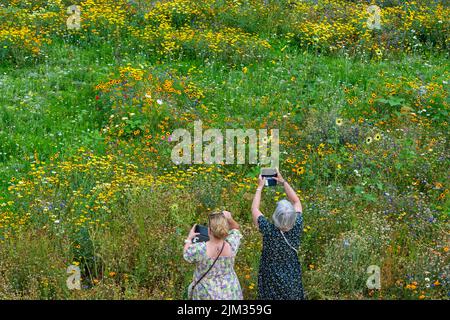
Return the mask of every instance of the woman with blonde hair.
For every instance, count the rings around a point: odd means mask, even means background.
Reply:
[[[192,228],[185,242],[184,251],[184,259],[191,263],[195,263],[196,267],[194,272],[193,281],[189,287],[188,292],[189,298],[196,300],[240,300],[243,298],[240,284],[234,269],[235,258],[239,247],[242,236],[239,230],[239,225],[232,217],[231,213],[227,211],[209,213],[208,233],[210,241],[193,243],[192,240],[199,234],[195,232],[195,224]]]
[[[252,216],[254,223],[262,234],[263,238],[263,245],[258,277],[258,295],[260,299],[267,300],[304,300],[304,293],[302,283],[302,278],[301,267],[298,256],[298,249],[300,245],[300,237],[303,229],[302,206],[300,201],[294,190],[283,178],[277,170],[277,177],[275,178],[279,184],[283,185],[287,196],[289,200],[282,200],[278,202],[275,211],[272,216],[272,223],[259,211],[262,191],[265,184],[264,178],[259,175],[258,184],[252,205]]]

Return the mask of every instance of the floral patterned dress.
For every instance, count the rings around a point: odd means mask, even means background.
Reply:
[[[268,221],[266,217],[262,216],[258,218],[259,229],[263,236],[263,245],[258,278],[258,291],[259,299],[268,300],[303,300],[304,296],[301,267],[297,253],[292,248],[298,249],[300,245],[300,238],[303,228],[303,220],[301,212],[298,212],[295,224],[293,228],[284,234],[289,243],[293,248],[288,245],[280,231],[274,224]]]
[[[234,270],[235,257],[237,253],[242,235],[239,230],[233,229],[225,240],[230,244],[232,251],[232,256],[220,256],[212,269],[208,273],[195,287],[192,293],[192,300],[243,300],[242,291],[237,275]],[[191,263],[195,263],[196,267],[193,278],[193,281],[189,287],[189,296],[193,285],[198,281],[209,268],[216,258],[211,258],[207,255],[206,248],[206,242],[201,242],[190,245],[184,253],[184,259]]]

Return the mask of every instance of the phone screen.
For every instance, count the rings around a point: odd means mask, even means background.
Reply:
[[[194,239],[196,240],[192,242],[205,242],[209,240],[208,229],[208,227],[206,226],[200,225],[196,225],[195,232],[200,234]]]
[[[271,178],[266,178],[265,183],[266,186],[275,186],[277,185],[277,181],[275,179]]]
[[[275,169],[269,168],[262,168],[261,171],[261,175],[264,179],[265,177],[265,185],[268,186],[275,186],[277,185],[277,181],[273,178],[277,176],[277,172]]]

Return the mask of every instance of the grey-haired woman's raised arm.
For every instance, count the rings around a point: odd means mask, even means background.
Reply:
[[[252,204],[252,209],[251,207],[252,212],[252,216],[254,224],[258,227],[258,220],[259,216],[263,215],[259,208],[260,208],[261,197],[262,191],[263,188],[265,183],[264,178],[260,175],[258,178],[258,186],[255,193]]]

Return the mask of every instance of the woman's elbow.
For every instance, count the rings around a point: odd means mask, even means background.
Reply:
[[[302,206],[300,200],[296,201],[293,203],[293,205],[297,212],[298,211],[302,212]]]
[[[235,221],[232,221],[234,222],[229,224],[229,229],[232,230],[238,230],[240,229],[240,225]]]

